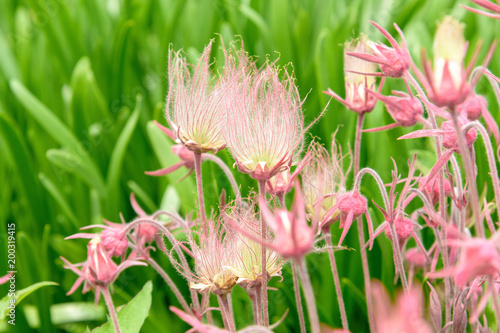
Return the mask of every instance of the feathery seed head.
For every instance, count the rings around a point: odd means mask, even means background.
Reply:
[[[176,141],[182,144],[192,151],[199,153],[211,151],[217,151],[224,148],[225,144],[221,130],[221,123],[223,115],[223,99],[226,98],[227,91],[226,87],[227,81],[211,72],[209,60],[213,39],[205,48],[196,67],[191,69],[184,56],[179,52],[175,52],[171,49],[169,53],[168,78],[169,89],[166,104],[166,117],[175,135]]]
[[[329,225],[334,221],[338,219],[340,215],[340,211],[336,210],[324,222],[327,212],[334,207],[337,201],[337,197],[345,192],[345,177],[343,169],[343,158],[341,148],[333,137],[332,146],[332,152],[333,156],[331,158],[328,152],[322,145],[315,141],[311,142],[308,151],[312,156],[310,161],[305,167],[302,174],[302,181],[306,205],[306,211],[312,217],[316,216],[321,222],[322,227]]]
[[[239,78],[239,84],[232,86],[231,99],[231,106],[226,112],[225,139],[240,171],[249,174],[253,178],[259,180],[268,180],[276,174],[289,168],[300,151],[303,141],[303,118],[300,97],[293,78],[287,71],[283,71],[283,79],[280,79],[280,71],[272,64],[266,63],[262,69],[256,70],[254,65],[240,59],[246,55],[240,55]]]

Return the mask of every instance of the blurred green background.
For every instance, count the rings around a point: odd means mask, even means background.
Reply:
[[[193,63],[210,39],[215,38],[214,57],[220,57],[220,34],[226,43],[241,37],[247,51],[261,62],[268,56],[283,66],[292,62],[301,96],[307,97],[304,106],[306,123],[312,122],[326,105],[329,98],[321,92],[329,87],[344,97],[342,42],[364,31],[374,40],[386,41],[367,21],[374,20],[394,34],[393,21],[403,29],[414,60],[420,65],[420,49],[425,46],[432,55],[431,46],[437,20],[449,14],[467,23],[466,37],[474,47],[480,38],[484,41],[480,60],[500,29],[498,21],[469,13],[458,5],[468,1],[376,0],[259,0],[185,0],[0,0],[0,185],[0,276],[7,272],[7,223],[16,222],[17,255],[17,290],[41,281],[55,281],[61,285],[41,288],[20,304],[16,312],[16,327],[0,323],[0,330],[52,332],[83,332],[86,326],[99,326],[104,320],[103,304],[94,311],[94,293],[65,295],[76,279],[75,274],[62,268],[61,254],[73,262],[84,261],[87,243],[83,240],[63,240],[84,225],[102,223],[103,218],[117,222],[121,211],[127,221],[135,217],[129,203],[129,195],[133,191],[146,211],[153,212],[159,208],[174,209],[185,215],[194,209],[194,175],[178,183],[185,170],[160,178],[146,176],[143,172],[174,164],[177,160],[170,150],[171,142],[151,123],[154,119],[166,125],[163,113],[166,93],[166,65],[169,45],[184,50]],[[407,158],[418,151],[422,171],[430,167],[435,159],[430,142],[426,140],[396,141],[398,137],[412,129],[397,129],[386,132],[364,134],[360,165],[375,168],[385,181],[389,181],[393,157],[405,176]],[[132,298],[148,280],[153,280],[153,305],[142,332],[181,332],[189,328],[167,309],[178,302],[153,269],[138,267],[126,270],[115,283],[114,300],[119,306]],[[336,253],[352,332],[368,331],[359,250]],[[340,327],[340,321],[327,254],[318,253],[309,255],[308,261],[321,321],[333,327]],[[329,146],[332,133],[339,127],[337,138],[346,151],[353,138],[356,115],[332,100],[326,113],[310,132]],[[272,282],[279,290],[269,292],[271,321],[277,321],[288,307],[290,312],[277,332],[299,331],[290,270],[285,266],[283,283]],[[392,255],[389,241],[381,237],[369,255],[372,277],[382,280],[390,292],[394,291]],[[217,167],[208,162],[202,166],[208,206],[216,204],[222,187],[232,194],[228,183]],[[244,292],[237,287],[233,296],[237,327],[241,328],[251,323],[251,308]],[[365,127],[381,126],[393,121],[380,104],[366,119]],[[482,143],[478,143],[479,190],[483,190],[488,177]],[[477,87],[479,92],[487,95],[492,115],[498,120],[498,106],[486,81],[482,78]],[[169,264],[166,256],[156,253],[156,257],[188,296],[186,284]],[[233,171],[245,194],[258,185],[247,176]],[[373,183],[369,180],[364,183],[363,192],[367,197],[381,202]],[[400,81],[388,80],[383,92],[388,95],[391,89],[404,89]],[[353,249],[359,248],[354,227],[345,242]],[[500,74],[500,56],[497,52],[489,68],[495,73]],[[218,153],[230,165],[234,164],[228,151]],[[380,214],[371,210],[376,225],[380,224]],[[0,296],[5,295],[8,288],[0,285]],[[338,226],[331,228],[337,237]],[[83,321],[75,316],[83,312]]]

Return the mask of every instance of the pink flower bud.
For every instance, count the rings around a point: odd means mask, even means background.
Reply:
[[[468,120],[473,121],[479,119],[481,115],[487,111],[487,103],[485,98],[481,95],[473,94],[468,97],[464,102],[458,105],[457,110],[459,114],[463,117],[467,118]]]
[[[120,228],[115,228],[109,227],[111,228],[106,228],[102,231],[100,236],[103,248],[107,252],[112,256],[119,256],[123,255],[126,251],[128,247],[128,240],[126,236],[125,236]]]
[[[452,121],[446,121],[441,125],[441,129],[443,132],[443,137],[442,144],[445,148],[452,149],[458,153],[459,153],[459,148],[457,138],[457,134],[454,126]],[[469,129],[465,135],[466,145],[469,149],[475,141],[477,136],[477,133],[475,129]],[[468,122],[466,118],[460,117],[458,120],[460,126],[464,126]]]
[[[367,209],[367,199],[358,192],[349,192],[342,195],[338,198],[338,203],[340,212],[343,218],[347,217],[347,215],[352,214],[352,218],[355,219],[365,213]],[[340,228],[344,227],[344,223],[341,219]]]
[[[100,237],[98,236],[90,241],[87,246],[88,262],[86,275],[87,275],[87,280],[94,285],[108,285],[116,279],[116,274],[118,270],[118,266],[114,262],[105,250]]]
[[[401,217],[396,218],[394,222],[395,230],[396,228],[396,233],[398,237],[399,243],[401,245],[411,236],[414,228],[413,221],[410,219],[405,217],[399,216]],[[385,232],[387,237],[392,240],[392,236],[389,223],[387,224],[385,228]]]

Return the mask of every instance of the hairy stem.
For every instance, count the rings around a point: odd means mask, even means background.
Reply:
[[[113,304],[111,296],[109,292],[109,288],[110,287],[106,286],[101,288],[101,291],[105,300],[105,302],[112,320],[114,328],[116,333],[120,333],[120,330],[116,312],[115,308]]]
[[[325,234],[326,243],[328,248],[328,252],[335,286],[337,297],[341,318],[342,326],[345,331],[349,331],[347,317],[340,284],[339,276],[332,244],[331,235],[329,229]]]
[[[362,261],[363,275],[364,277],[365,291],[367,306],[370,332],[375,333],[374,315],[372,303],[372,298],[370,276],[368,261],[366,251],[362,249],[364,245],[364,230],[361,217],[358,217],[357,220],[360,249]]]
[[[202,229],[206,236],[208,234],[208,227],[206,219],[205,207],[204,200],[203,191],[202,176],[201,167],[201,163],[202,153],[194,153],[195,170],[196,178],[197,192],[198,200],[199,216],[201,220],[202,224]]]
[[[193,313],[192,312],[185,299],[175,284],[169,276],[155,260],[150,257],[148,257],[146,261],[159,273],[173,292],[177,298],[183,308],[185,312],[189,313]]]
[[[486,149],[488,162],[490,169],[490,175],[492,179],[496,203],[500,205],[500,187],[498,175],[498,170],[496,164],[495,157],[492,145],[487,132],[483,125],[476,121],[470,123],[466,125],[463,129],[465,133],[472,127],[476,128],[481,134]],[[497,217],[500,221],[500,212],[497,208]]]
[[[298,273],[297,264],[295,261],[292,261],[292,265],[293,281],[294,285],[295,297],[300,326],[300,331],[301,333],[305,333],[306,332],[305,323],[304,313],[303,311],[301,297],[300,292],[300,288],[297,276]]]
[[[268,299],[267,288],[267,253],[267,248],[263,245],[261,245],[261,259],[262,273],[261,292],[262,300],[263,322],[264,326],[267,327],[269,326]],[[262,241],[267,241],[267,226],[265,222],[263,217],[262,210],[260,210],[261,235]],[[259,190],[259,198],[261,198],[261,202],[266,202],[265,199],[266,199],[265,180],[258,180]]]
[[[390,225],[391,237],[392,244],[396,259],[396,264],[399,272],[403,287],[404,291],[408,293],[409,291],[408,281],[407,280],[404,268],[403,258],[401,253],[401,249],[400,249],[398,236],[393,221],[388,224]]]
[[[314,297],[314,294],[307,269],[306,264],[304,259],[297,259],[297,266],[302,286],[304,293],[304,295],[308,309],[309,319],[311,326],[311,333],[320,333],[320,325],[316,305]]]
[[[224,295],[217,295],[224,323],[225,323],[225,328],[231,332],[231,333],[236,332],[235,325],[231,312],[227,296],[227,294],[222,294]]]
[[[474,217],[475,224],[477,231],[479,237],[484,238],[484,228],[481,221],[480,217],[479,200],[477,189],[476,181],[474,173],[474,168],[469,150],[467,149],[465,139],[464,132],[459,124],[458,115],[453,109],[450,113],[451,114],[453,122],[457,136],[458,146],[464,162],[466,175],[467,180],[469,188],[470,200]]]
[[[224,162],[224,161],[217,156],[212,154],[211,154],[206,153],[202,154],[202,159],[205,160],[209,160],[217,164],[223,171],[226,175],[232,187],[233,191],[235,194],[237,200],[241,199],[240,191],[234,176],[229,168]]]
[[[354,149],[354,177],[358,174],[360,166],[360,151],[362,135],[362,130],[364,119],[364,113],[358,114],[357,121]]]

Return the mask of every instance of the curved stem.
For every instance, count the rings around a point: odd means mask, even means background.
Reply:
[[[261,292],[262,300],[263,322],[265,327],[269,327],[268,299],[267,290],[267,284],[268,280],[267,275],[267,249],[263,244],[261,247],[261,267],[262,275]],[[267,241],[267,227],[265,222],[263,218],[262,210],[260,210],[261,236],[263,241]],[[258,180],[259,190],[259,197],[261,198],[261,202],[266,202],[265,199],[266,199],[265,180]]]
[[[375,180],[378,186],[384,201],[384,204],[386,211],[391,211],[393,207],[390,207],[390,201],[386,191],[385,188],[384,184],[382,180],[376,171],[370,168],[362,168],[364,169],[360,170],[356,177],[355,182],[353,189],[353,191],[360,191],[361,181],[365,174],[370,174]]]
[[[173,292],[177,298],[184,310],[184,311],[188,313],[192,313],[192,312],[186,301],[175,284],[169,276],[155,260],[150,257],[148,257],[147,261],[162,277]]]
[[[328,249],[328,251],[334,282],[335,287],[336,291],[340,314],[341,316],[342,326],[345,331],[349,331],[347,317],[340,284],[339,276],[332,244],[331,238],[331,234],[329,231],[325,233],[325,238]]]
[[[298,317],[299,317],[300,331],[302,333],[306,333],[304,314],[302,306],[302,304],[300,292],[300,288],[297,276],[298,273],[297,264],[295,261],[292,261],[293,285],[294,283],[295,298],[297,307]]]
[[[181,249],[177,246],[175,246],[178,242],[167,228],[161,223],[155,220],[148,218],[138,218],[127,225],[123,230],[124,234],[128,233],[131,230],[136,226],[142,223],[148,223],[155,226],[161,231],[163,235],[167,237],[174,248],[181,262],[183,269],[187,272],[191,272],[191,270],[184,254]],[[194,309],[197,313],[201,313],[198,296],[197,292],[193,289],[189,287],[190,291],[191,297],[193,303]]]
[[[209,160],[217,164],[223,171],[226,175],[232,187],[233,191],[235,194],[236,198],[238,202],[241,197],[239,189],[236,181],[234,176],[229,168],[224,162],[224,161],[217,156],[212,154],[211,154],[206,153],[202,154],[202,159],[205,160]]]
[[[101,289],[101,291],[105,300],[106,305],[110,314],[115,330],[116,333],[120,333],[120,330],[118,321],[115,308],[113,304],[112,299],[109,292],[109,287],[104,285]]]
[[[477,231],[479,237],[484,238],[484,227],[482,224],[480,217],[479,200],[474,172],[474,169],[469,151],[466,146],[464,134],[465,133],[462,129],[459,123],[457,111],[451,110],[450,114],[451,114],[454,126],[457,136],[458,146],[464,162],[466,174],[467,181],[469,186],[470,199]]]
[[[362,249],[364,245],[364,230],[361,217],[358,217],[357,220],[359,240],[361,252],[362,265],[363,271],[365,290],[368,315],[369,322],[370,332],[374,333],[376,332],[374,320],[374,315],[372,301],[372,296],[371,288],[370,275],[368,261],[366,251]]]
[[[396,260],[396,264],[399,272],[403,287],[404,290],[407,294],[409,291],[409,287],[404,268],[404,265],[402,255],[400,249],[399,243],[399,239],[396,231],[394,223],[389,223],[391,234],[391,239],[394,253],[395,253]]]
[[[206,236],[208,234],[208,225],[207,225],[205,209],[203,191],[202,177],[201,166],[201,161],[202,153],[194,153],[194,159],[196,179],[197,191],[198,200],[199,216],[202,222],[202,229]]]
[[[358,115],[356,132],[354,158],[354,172],[355,182],[353,188],[354,191],[359,191],[359,186],[362,178],[365,173],[370,173],[376,180],[380,180],[381,187],[380,188],[387,208],[389,205],[389,199],[385,190],[383,183],[377,173],[373,169],[365,168],[359,172],[360,156],[360,151],[362,128],[364,118],[364,114]],[[371,287],[370,276],[367,256],[366,251],[362,250],[364,243],[364,231],[361,217],[357,218],[358,231],[361,253],[366,299],[370,332],[375,333],[374,315],[372,306]]]
[[[486,149],[488,161],[490,169],[490,175],[492,179],[494,192],[495,194],[495,198],[497,205],[500,204],[500,186],[498,176],[498,171],[495,160],[495,157],[492,145],[487,132],[483,125],[476,121],[467,124],[463,128],[465,134],[468,130],[473,127],[477,129],[481,134]],[[497,218],[500,219],[500,213],[498,208],[497,211]]]
[[[297,266],[306,302],[308,309],[309,319],[311,326],[311,333],[320,333],[320,327],[318,315],[315,301],[314,294],[307,269],[306,264],[304,259],[297,259]]]

